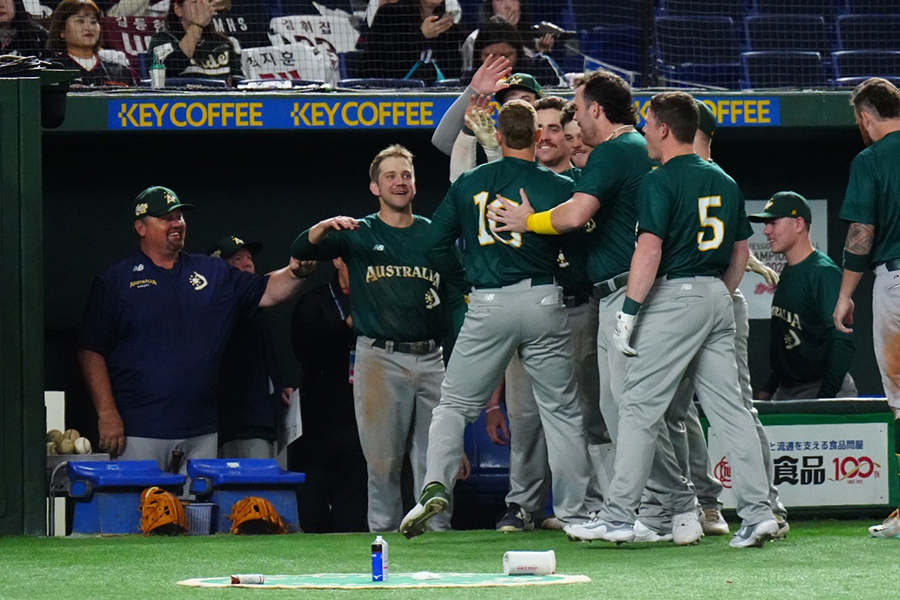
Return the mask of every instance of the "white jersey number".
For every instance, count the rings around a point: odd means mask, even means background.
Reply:
[[[493,244],[497,241],[518,248],[522,246],[522,237],[520,233],[512,232],[509,239],[502,238],[495,230],[497,225],[495,221],[489,220],[486,213],[488,207],[496,209],[503,208],[499,200],[488,203],[489,197],[489,193],[484,191],[474,195],[474,201],[479,210],[478,231],[478,238],[479,244],[483,246]],[[520,203],[507,199],[512,204],[517,205]]]
[[[710,207],[721,207],[722,203],[721,196],[708,196],[698,198],[698,209],[701,229],[697,232],[697,239],[698,249],[702,252],[719,248],[724,240],[725,230],[724,223],[718,218],[709,216],[708,212]],[[707,231],[711,231],[712,235],[711,239],[703,239],[707,237]]]

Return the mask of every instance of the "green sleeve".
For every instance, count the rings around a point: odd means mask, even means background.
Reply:
[[[875,180],[871,175],[865,154],[861,154],[854,159],[851,168],[849,182],[842,207],[839,215],[841,219],[848,222],[874,225],[876,220],[875,197],[876,199]]]
[[[654,175],[658,172],[653,172],[644,177],[637,196],[638,214],[638,232],[646,231],[664,239],[670,222],[670,202],[665,188],[665,184],[660,177]]]
[[[746,215],[745,204],[745,200],[743,195],[739,190],[738,195],[738,205],[739,209],[738,218],[738,224],[736,234],[735,241],[741,241],[749,239],[753,233],[752,227]]]
[[[326,234],[322,241],[317,244],[310,243],[309,238],[309,232],[311,228],[306,230],[296,238],[291,247],[291,255],[299,260],[321,260],[332,259],[340,256],[346,257],[349,246],[345,232],[341,231],[331,231]]]
[[[432,217],[429,232],[429,242],[424,254],[432,265],[441,275],[449,289],[465,290],[464,276],[465,274],[455,243],[462,232],[461,220],[455,206],[456,192],[458,187],[455,182],[448,191],[443,201]]]
[[[826,372],[818,393],[818,398],[834,398],[842,386],[845,376],[849,369],[855,350],[852,340],[848,339],[840,339],[834,338],[831,342],[830,348],[827,360]]]
[[[621,181],[621,175],[616,172],[622,161],[619,157],[610,154],[610,146],[601,144],[594,149],[574,188],[575,193],[584,193],[596,197],[601,204],[605,206],[616,197]]]

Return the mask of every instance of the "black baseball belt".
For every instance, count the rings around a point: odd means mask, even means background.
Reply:
[[[594,285],[592,292],[593,297],[598,300],[601,300],[607,297],[616,291],[623,288],[627,285],[628,277],[628,273],[626,272]]]
[[[422,355],[430,353],[434,351],[442,345],[437,340],[428,340],[412,342],[395,342],[383,339],[376,339],[372,344],[373,347],[384,349],[390,352],[418,355]]]

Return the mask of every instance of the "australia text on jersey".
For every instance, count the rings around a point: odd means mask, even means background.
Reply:
[[[366,274],[366,283],[370,283],[381,278],[401,277],[408,278],[417,278],[429,281],[436,289],[440,284],[440,274],[427,267],[414,266],[416,267],[397,265],[377,265],[367,267]]]

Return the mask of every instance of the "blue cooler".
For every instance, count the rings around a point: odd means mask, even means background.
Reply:
[[[278,512],[289,532],[299,532],[297,501],[296,493],[299,486],[305,482],[305,474],[283,470],[275,459],[192,459],[187,462],[187,469],[190,480],[190,491],[200,501],[212,501],[218,508],[215,532],[229,532],[232,524],[229,518],[235,503],[248,496],[257,496],[267,499]]]
[[[178,496],[182,493],[186,480],[184,475],[168,473],[161,470],[156,461],[105,461],[83,462],[74,461],[67,464],[67,475],[70,482],[69,497],[76,500],[72,534],[141,534],[140,496],[143,490],[152,486],[158,486]]]

